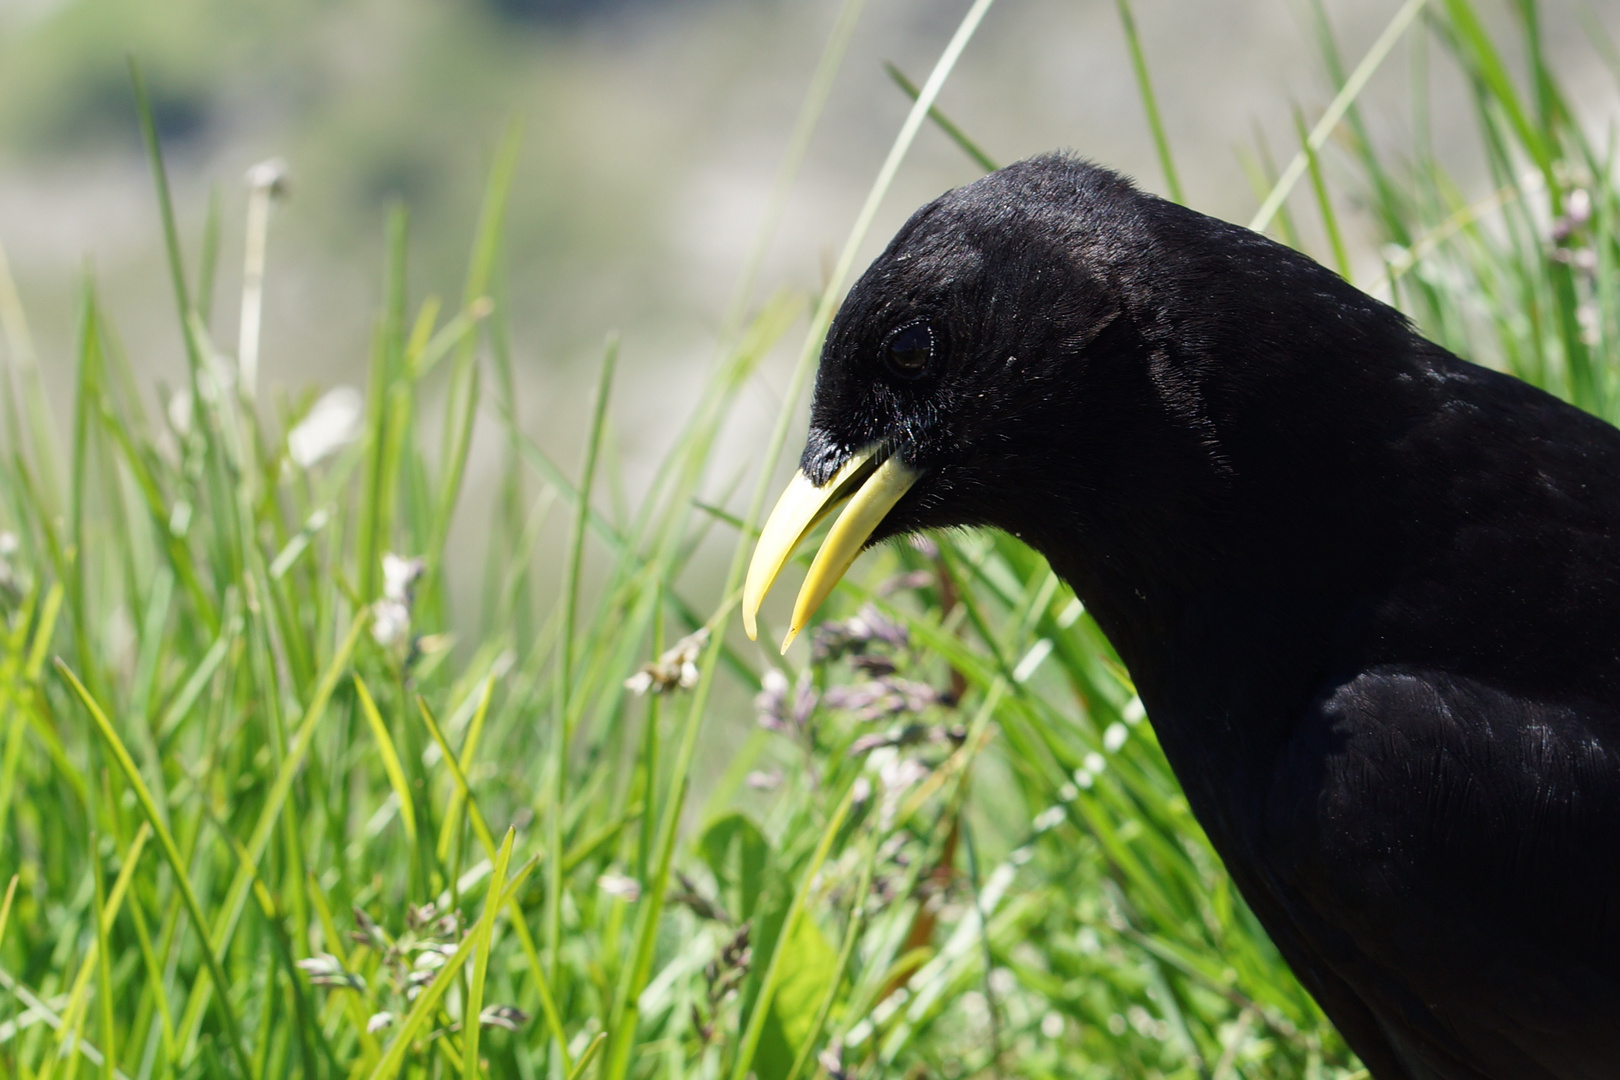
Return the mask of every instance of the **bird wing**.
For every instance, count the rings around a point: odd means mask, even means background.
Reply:
[[[1278,760],[1265,810],[1265,838],[1258,866],[1284,953],[1307,949],[1326,967],[1324,1005],[1351,1038],[1379,1053],[1362,1013],[1369,1013],[1411,1077],[1611,1077],[1620,1058],[1620,751],[1614,712],[1592,701],[1540,699],[1475,677],[1392,664],[1337,682],[1317,697]],[[1334,1008],[1347,987],[1357,1000]]]

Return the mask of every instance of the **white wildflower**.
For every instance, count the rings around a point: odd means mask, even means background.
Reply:
[[[307,469],[359,437],[363,407],[363,396],[353,387],[339,386],[329,391],[316,401],[300,423],[289,432],[287,439],[289,457],[299,466]]]
[[[347,988],[363,993],[366,988],[365,980],[357,973],[348,972],[336,957],[326,953],[296,961],[295,966],[306,973],[313,985],[326,987]]]
[[[897,756],[883,764],[878,772],[886,792],[902,793],[927,777],[932,771],[926,763],[915,758],[902,758]]]
[[[754,790],[767,791],[773,790],[782,784],[783,776],[780,770],[773,770],[769,772],[755,770],[748,773],[745,777],[745,783]]]
[[[317,956],[303,959],[296,962],[295,966],[304,971],[312,977],[324,977],[342,973],[344,969],[340,961],[330,954],[323,953]]]
[[[1592,215],[1593,204],[1589,192],[1583,188],[1576,188],[1569,193],[1565,200],[1565,213],[1575,225],[1585,225]]]
[[[496,1004],[484,1008],[480,1013],[480,1024],[485,1027],[496,1027],[511,1031],[518,1031],[529,1019],[529,1015],[522,1010],[508,1004]]]
[[[408,604],[411,598],[411,589],[425,571],[425,560],[421,558],[406,558],[390,552],[384,554],[382,561],[384,577],[384,585],[383,592],[386,599]]]
[[[380,645],[389,646],[404,639],[409,630],[410,622],[410,612],[404,603],[384,599],[374,603],[372,610],[373,615],[371,631],[374,638]]]
[[[883,790],[879,813],[882,827],[886,829],[892,824],[905,794],[917,784],[928,777],[932,771],[926,763],[915,758],[897,756],[883,762],[878,771]]]
[[[408,558],[389,552],[383,556],[383,597],[372,605],[372,635],[379,644],[389,646],[406,639],[410,629],[414,584],[425,571],[425,561],[421,558]]]
[[[445,966],[446,958],[440,950],[434,947],[428,946],[419,949],[412,961],[412,969],[416,972],[433,972]]]
[[[758,721],[761,726],[774,731],[804,730],[809,722],[819,700],[819,695],[813,684],[808,672],[802,673],[797,682],[790,685],[785,675],[774,669],[768,669],[762,679],[762,690],[754,699]]]
[[[170,395],[166,407],[167,416],[171,427],[176,434],[184,436],[190,433],[192,421],[192,399],[189,390],[181,389]]]
[[[628,876],[613,872],[602,874],[598,879],[597,884],[602,891],[615,898],[630,902],[639,900],[641,893],[641,884],[636,880]]]
[[[260,162],[250,167],[246,172],[245,179],[251,189],[266,189],[273,197],[282,195],[286,188],[289,172],[287,163],[283,158],[275,157]]]
[[[1575,313],[1577,322],[1580,328],[1580,336],[1583,343],[1589,346],[1597,346],[1601,338],[1601,310],[1595,302],[1585,301],[1578,306]],[[1590,252],[1591,248],[1582,250]]]
[[[697,684],[700,675],[697,660],[710,635],[709,629],[705,626],[678,641],[655,661],[645,665],[637,672],[625,680],[624,686],[639,696],[649,693],[660,694],[676,689],[689,689]]]

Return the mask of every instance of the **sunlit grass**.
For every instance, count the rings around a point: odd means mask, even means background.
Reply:
[[[892,72],[915,104],[821,294],[753,297],[753,276],[863,5],[847,0],[824,53],[702,394],[639,507],[612,510],[614,341],[606,343],[578,473],[547,458],[517,416],[499,257],[520,131],[510,127],[494,159],[461,297],[447,302],[408,291],[409,218],[396,212],[365,394],[266,399],[210,328],[217,205],[195,263],[181,247],[149,118],[143,113],[189,372],[185,384],[154,410],[87,280],[74,364],[74,413],[63,431],[48,413],[21,305],[0,262],[0,310],[10,367],[0,386],[0,1076],[41,1077],[656,1077],[969,1076],[1348,1078],[1359,1068],[1257,926],[1191,816],[1125,675],[1095,625],[1040,558],[1002,534],[947,535],[886,548],[840,588],[812,639],[784,662],[743,640],[730,621],[738,578],[824,334],[875,211],[918,128],[932,118],[981,167],[992,163],[933,101],[987,6],[980,1],[921,88]],[[1471,82],[1495,189],[1471,203],[1421,142],[1388,157],[1368,139],[1355,102],[1382,56],[1347,67],[1323,19],[1318,39],[1337,117],[1298,116],[1302,148],[1273,169],[1257,158],[1258,204],[1289,238],[1314,214],[1328,243],[1315,255],[1346,272],[1368,220],[1340,220],[1351,200],[1363,203],[1386,260],[1360,285],[1396,301],[1449,348],[1519,373],[1613,419],[1619,318],[1610,152],[1586,142],[1537,47],[1533,5],[1515,7],[1531,79],[1521,88],[1467,0],[1401,8],[1388,41],[1452,57]],[[450,597],[444,568],[477,425],[496,426],[505,452],[486,544],[480,603]],[[807,321],[778,421],[748,470],[715,457],[720,434],[765,358]],[[1177,180],[1148,71],[1154,49],[1118,9],[1169,190]],[[563,523],[567,549],[556,565],[537,556],[548,514]],[[421,435],[428,408],[442,408],[435,446]],[[706,501],[733,484],[740,511]]]

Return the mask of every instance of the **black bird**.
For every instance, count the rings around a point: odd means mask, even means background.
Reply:
[[[990,525],[1025,539],[1074,589],[1123,658],[1194,812],[1283,955],[1378,1080],[1595,1080],[1620,1076],[1620,430],[1514,378],[1463,361],[1418,335],[1404,317],[1301,254],[1254,233],[1144,193],[1113,171],[1053,154],[1019,163],[944,195],[915,213],[847,296],[824,345],[801,470],[765,527],[744,598],[746,624],[796,543],[844,498],[850,503],[820,548],[792,619],[796,634],[864,545],[915,529]]]

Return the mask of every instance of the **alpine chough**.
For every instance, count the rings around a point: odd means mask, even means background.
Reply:
[[[825,342],[800,470],[764,527],[743,599],[747,629],[778,571],[813,524],[847,501],[816,556],[791,619],[791,642],[865,544],[920,529],[990,525],[1024,539],[1070,584],[1123,659],[1194,812],[1283,956],[1378,1080],[1620,1077],[1620,430],[1517,379],[1464,361],[1420,336],[1403,316],[1291,248],[1143,192],[1112,171],[1055,154],[1016,164],[942,196],[913,215],[846,297]]]

